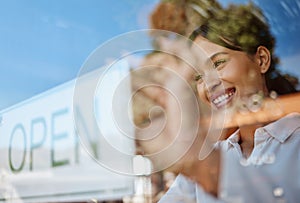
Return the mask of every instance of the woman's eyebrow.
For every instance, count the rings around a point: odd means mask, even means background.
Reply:
[[[209,57],[210,60],[213,60],[220,55],[228,55],[228,53],[226,52],[218,52]]]

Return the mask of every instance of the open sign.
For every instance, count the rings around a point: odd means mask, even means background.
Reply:
[[[135,147],[133,139],[125,139],[118,129],[113,129],[113,118],[103,111],[112,101],[113,97],[102,88],[101,93],[95,97],[97,106],[95,114],[100,118],[103,116],[107,122],[111,123],[106,130],[100,129],[103,134],[98,134],[93,130],[104,126],[97,123],[99,119],[90,120],[84,110],[73,106],[74,87],[77,81],[73,80],[1,112],[0,137],[0,203],[10,200],[15,201],[19,200],[24,201],[71,201],[80,200],[84,201],[94,198],[99,200],[120,199],[125,195],[133,194],[133,177],[119,174],[100,164],[101,160],[117,162],[130,168],[132,161],[106,150],[108,149],[106,140],[111,136],[115,140],[121,140],[122,149],[128,149],[127,153],[134,155]],[[118,82],[128,73],[129,69],[127,63],[117,63],[111,71],[106,73],[106,77],[110,78],[109,82],[103,82],[102,86],[116,87]],[[96,72],[85,75],[87,89],[90,81],[98,80]],[[130,93],[130,86],[125,87],[123,98],[128,98]],[[79,126],[74,126],[74,115],[77,119]],[[105,132],[110,132],[110,135],[105,135]]]

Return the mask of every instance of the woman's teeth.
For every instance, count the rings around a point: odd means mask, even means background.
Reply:
[[[228,92],[230,93],[226,93],[219,96],[215,99],[212,101],[215,105],[218,105],[227,101],[234,93],[235,92]]]

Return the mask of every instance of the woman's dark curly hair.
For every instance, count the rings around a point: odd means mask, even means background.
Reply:
[[[251,3],[246,5],[231,5],[227,8],[219,10],[210,18],[190,35],[190,39],[193,40],[200,35],[212,42],[232,50],[243,51],[253,56],[260,45],[265,46],[270,52],[272,57],[270,67],[265,76],[267,87],[269,91],[273,90],[280,94],[292,93],[296,91],[292,84],[281,75],[275,68],[279,61],[278,57],[274,53],[275,43],[275,39],[272,35],[267,21],[260,8]]]

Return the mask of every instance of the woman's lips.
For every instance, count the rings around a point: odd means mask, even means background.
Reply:
[[[215,94],[210,97],[210,100],[218,109],[223,107],[227,105],[232,99],[234,94],[235,94],[236,90],[235,88],[228,88],[226,89],[225,90],[225,91],[218,94]]]

